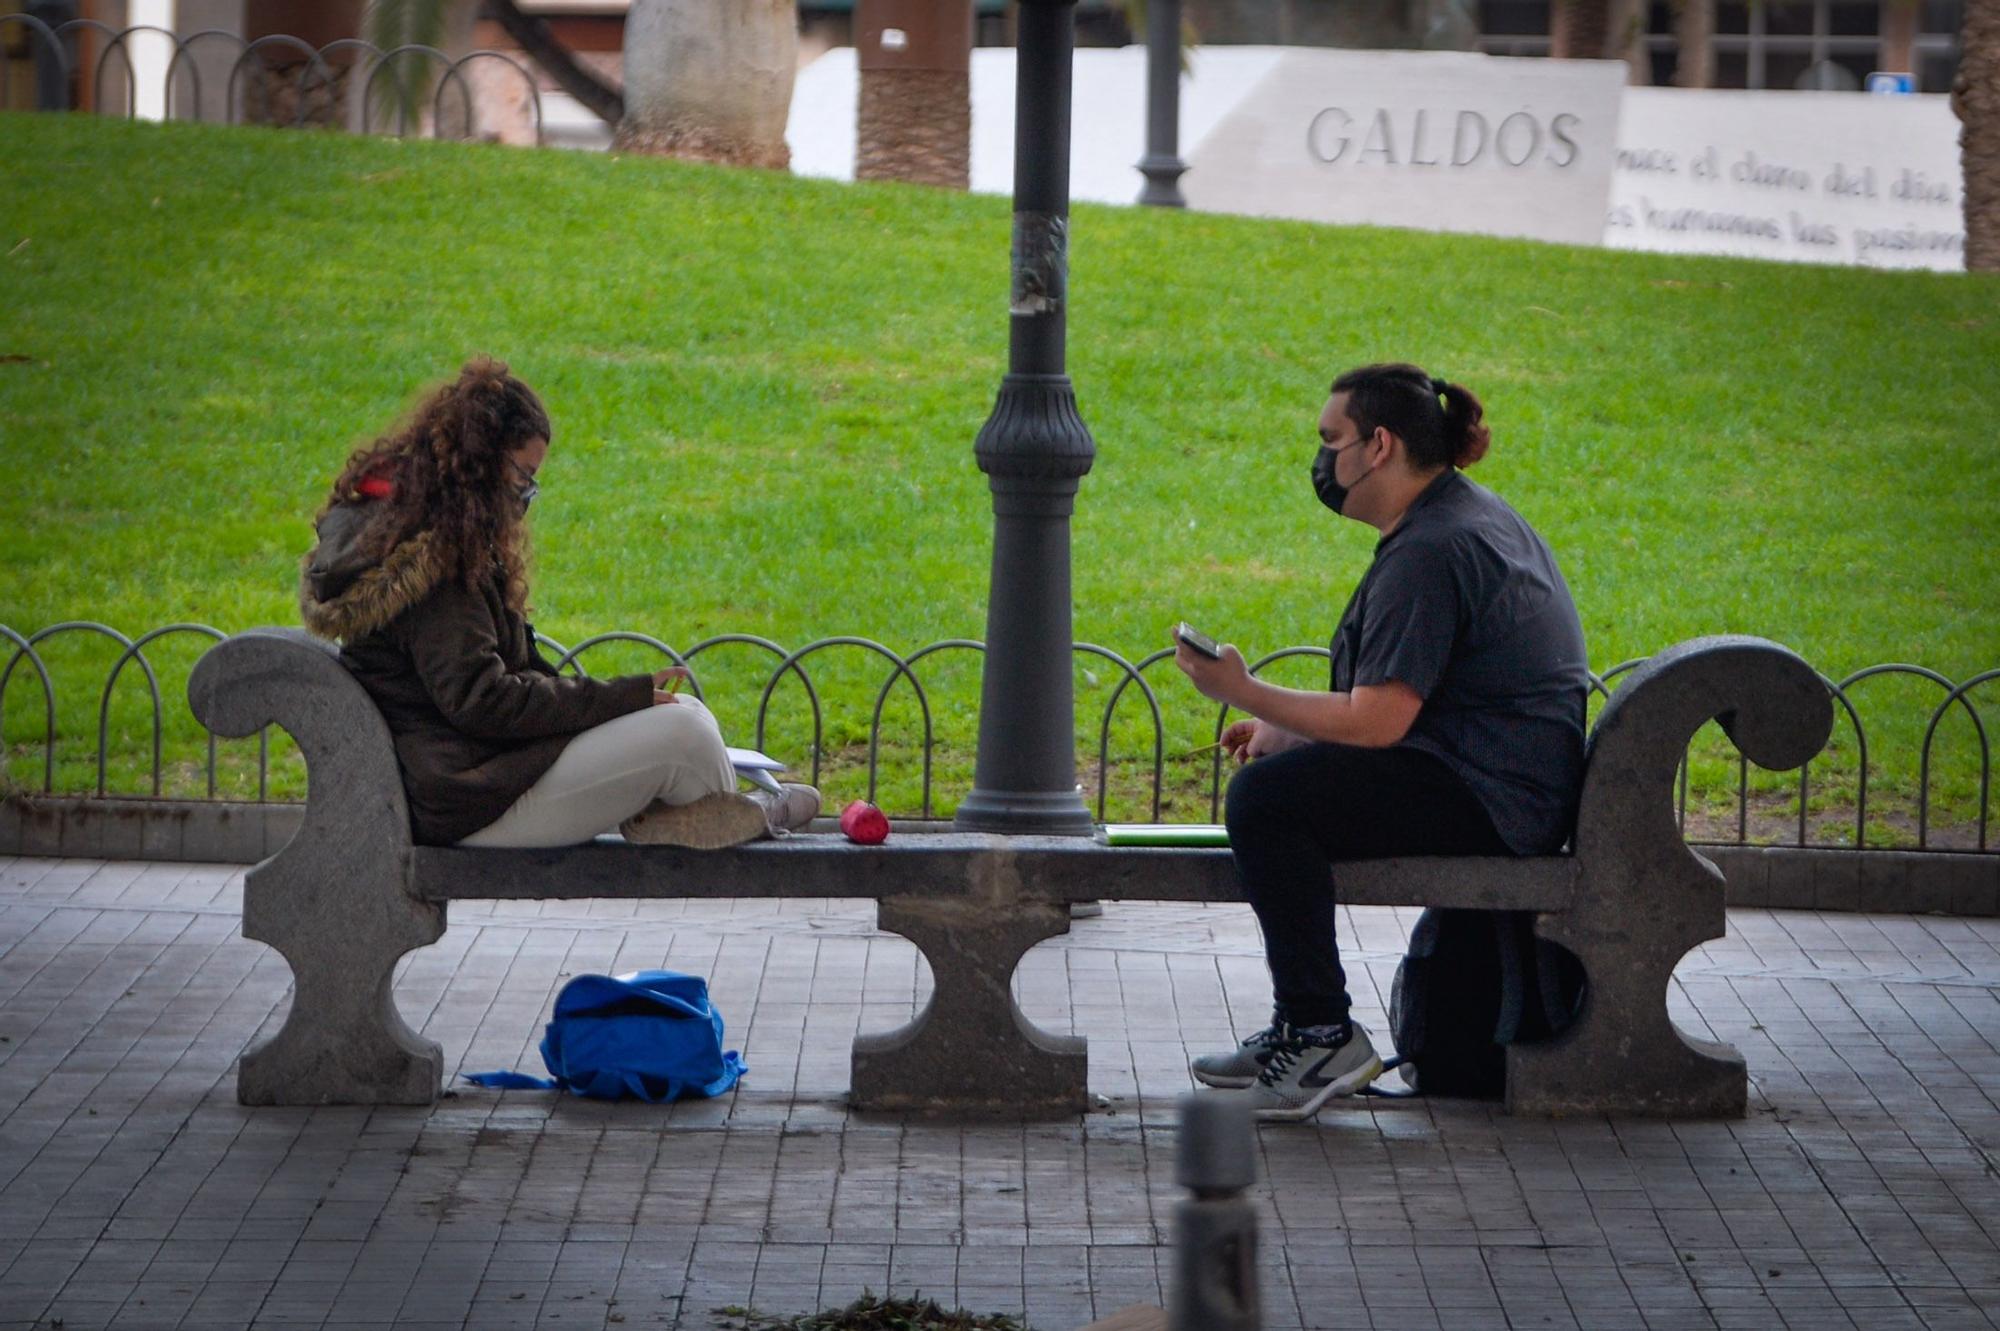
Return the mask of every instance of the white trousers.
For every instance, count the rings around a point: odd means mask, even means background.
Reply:
[[[683,805],[709,794],[736,790],[737,780],[715,718],[700,701],[683,693],[674,704],[654,705],[576,734],[544,775],[499,818],[458,843],[475,847],[552,847],[581,843],[612,829],[656,800]]]

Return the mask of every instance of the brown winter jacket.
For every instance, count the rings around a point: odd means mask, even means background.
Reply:
[[[493,822],[542,776],[576,733],[652,704],[652,680],[644,675],[605,679],[562,677],[536,652],[531,626],[505,605],[503,577],[498,570],[475,591],[450,575],[435,532],[421,532],[395,546],[377,563],[357,558],[356,548],[373,504],[339,505],[320,522],[318,543],[304,561],[299,596],[307,630],[342,642],[341,659],[374,699],[393,736],[417,843],[448,846]]]

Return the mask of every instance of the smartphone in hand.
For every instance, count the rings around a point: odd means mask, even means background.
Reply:
[[[1185,621],[1181,621],[1174,632],[1176,640],[1202,655],[1212,660],[1220,660],[1222,655],[1219,645],[1211,638],[1197,630]]]

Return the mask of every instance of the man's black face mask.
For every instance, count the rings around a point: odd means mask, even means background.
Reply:
[[[1319,501],[1336,514],[1341,513],[1352,487],[1341,484],[1335,475],[1339,456],[1366,441],[1359,439],[1338,449],[1322,446],[1315,455],[1311,468],[1312,483]]]

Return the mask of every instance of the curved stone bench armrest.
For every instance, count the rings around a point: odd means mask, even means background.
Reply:
[[[1590,980],[1583,1011],[1565,1034],[1550,1042],[1509,1047],[1508,1106],[1519,1113],[1618,1112],[1676,1117],[1743,1114],[1747,1100],[1747,1072],[1734,1047],[1688,1037],[1667,1016],[1666,995],[1676,964],[1693,948],[1726,932],[1724,881],[1717,868],[1686,845],[1675,820],[1674,779],[1689,740],[1707,720],[1718,719],[1748,759],[1783,771],[1816,755],[1831,733],[1833,697],[1817,673],[1793,652],[1763,639],[1731,636],[1690,640],[1660,653],[1635,671],[1609,700],[1592,734],[1575,840],[1578,882],[1570,909],[1537,917],[1536,932],[1582,957]]]
[[[1607,703],[1592,733],[1578,822],[1576,853],[1586,858],[1678,851],[1684,844],[1673,810],[1674,781],[1687,745],[1702,724],[1716,719],[1744,755],[1761,766],[1780,771],[1799,767],[1818,753],[1832,733],[1833,694],[1808,663],[1782,645],[1751,636],[1715,636],[1686,641],[1656,655],[1632,672]]]
[[[296,990],[286,1023],[272,1039],[244,1054],[238,1070],[238,1097],[245,1104],[430,1104],[439,1095],[443,1058],[440,1046],[410,1030],[393,1003],[393,972],[398,957],[443,935],[444,906],[416,899],[411,888],[412,841],[406,800],[388,727],[367,693],[339,661],[335,646],[294,629],[268,628],[239,633],[208,650],[189,677],[189,700],[195,716],[217,735],[245,736],[277,723],[297,741],[308,767],[308,800],[300,830],[286,846],[247,873],[244,890],[243,933],[276,948],[292,966]]]
[[[410,822],[389,729],[366,691],[339,661],[337,646],[294,628],[257,628],[232,636],[212,648],[196,663],[187,689],[195,718],[218,735],[242,738],[274,723],[290,734],[304,755],[308,767],[309,795],[301,840],[327,833],[344,840],[362,832],[408,846]]]

